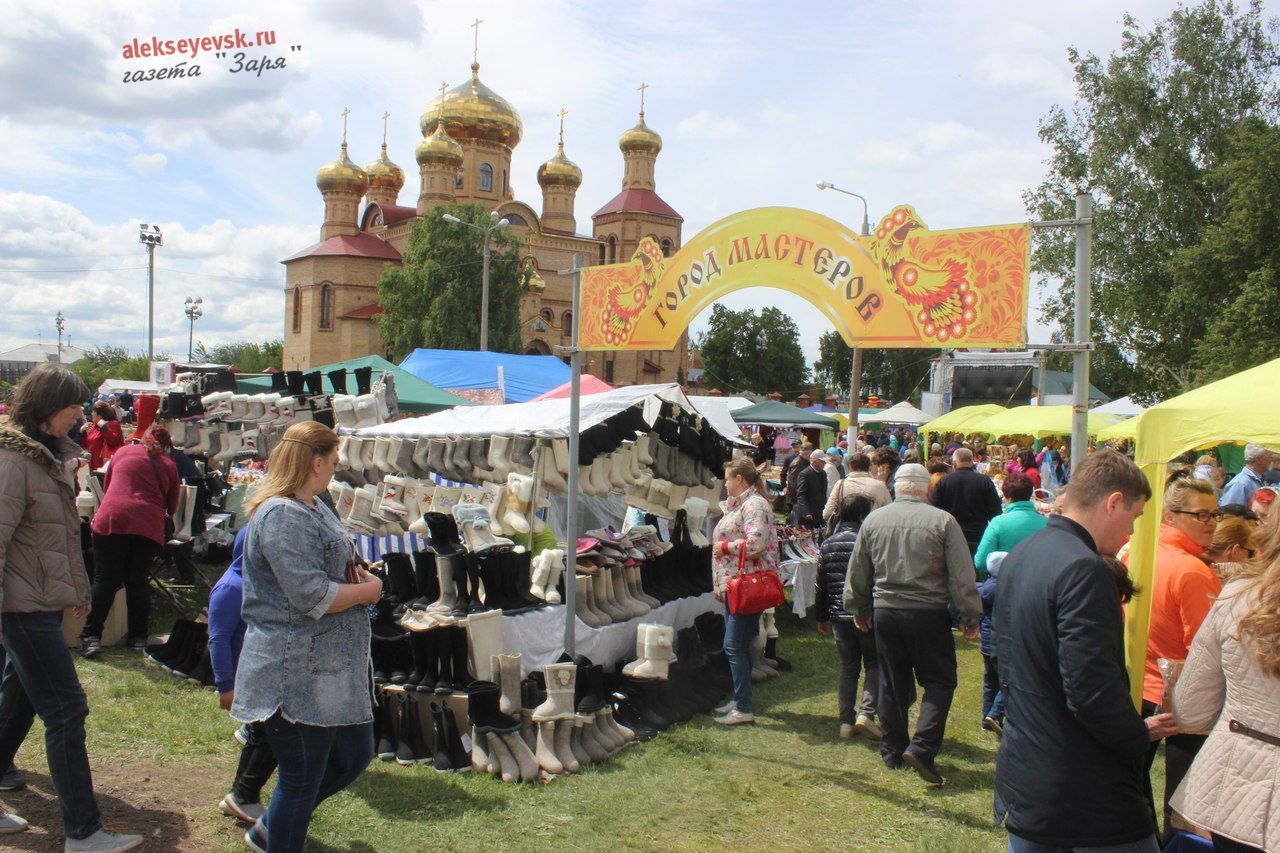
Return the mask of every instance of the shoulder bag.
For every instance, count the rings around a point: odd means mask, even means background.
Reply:
[[[767,570],[745,573],[746,543],[742,540],[739,545],[738,564],[738,574],[728,580],[726,599],[730,613],[734,615],[749,615],[758,614],[784,603],[785,597],[781,582],[776,572]]]

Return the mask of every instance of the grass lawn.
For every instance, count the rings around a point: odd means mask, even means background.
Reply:
[[[511,785],[481,774],[436,774],[427,764],[408,768],[376,761],[355,785],[320,807],[311,826],[310,851],[392,851],[424,849],[634,849],[1003,850],[1005,833],[991,827],[992,785],[997,741],[979,728],[982,662],[976,645],[959,640],[960,681],[939,766],[952,784],[930,791],[910,770],[888,772],[871,742],[839,740],[835,715],[836,652],[832,641],[817,634],[812,621],[781,615],[779,653],[791,661],[795,670],[756,688],[757,725],[724,731],[706,715],[616,755],[610,764],[542,785]],[[229,788],[238,752],[232,724],[211,691],[195,688],[143,662],[137,654],[115,649],[77,665],[91,703],[87,738],[97,787],[108,827],[147,832],[146,850],[244,850],[241,827],[217,811],[216,802]],[[25,792],[0,795],[0,801],[32,822],[32,832],[3,838],[5,850],[49,850],[62,836],[45,762],[39,721],[17,759],[31,786]]]

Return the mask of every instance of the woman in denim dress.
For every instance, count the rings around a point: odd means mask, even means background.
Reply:
[[[266,813],[246,834],[247,844],[264,851],[302,851],[314,807],[352,782],[373,757],[370,622],[365,607],[379,600],[382,582],[362,569],[352,568],[354,553],[347,532],[332,510],[316,497],[328,487],[337,459],[338,437],[331,429],[313,421],[291,425],[268,459],[268,474],[245,506],[252,519],[243,561],[244,589],[242,614],[247,626],[235,681],[232,717],[242,723],[265,722],[267,738],[279,764],[279,778]]]

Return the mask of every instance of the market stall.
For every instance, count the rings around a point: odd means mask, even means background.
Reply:
[[[919,433],[952,433],[967,434],[983,421],[999,413],[1006,411],[1005,407],[995,404],[982,404],[957,408],[919,426]]]
[[[869,424],[873,423],[918,426],[927,422],[931,418],[928,414],[905,400],[887,408],[875,410],[872,414],[864,416],[860,413],[858,422]]]
[[[965,431],[985,434],[992,437],[1009,436],[1029,436],[1033,438],[1043,438],[1055,436],[1070,436],[1072,431],[1073,407],[1069,405],[1047,406],[1026,405],[1003,411],[967,425]],[[1089,435],[1096,435],[1116,422],[1118,418],[1090,411],[1087,420],[1087,431]]]

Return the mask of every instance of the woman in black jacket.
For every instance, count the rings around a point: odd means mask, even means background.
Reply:
[[[816,606],[818,631],[824,635],[834,635],[840,660],[838,698],[841,738],[850,738],[855,731],[871,740],[879,740],[883,734],[876,720],[876,707],[878,695],[878,667],[874,633],[861,631],[854,625],[854,617],[843,609],[842,600],[848,567],[862,522],[872,510],[872,502],[868,495],[851,493],[841,501],[838,510],[839,526],[823,541],[817,576]],[[860,672],[866,672],[861,702],[856,701]]]

